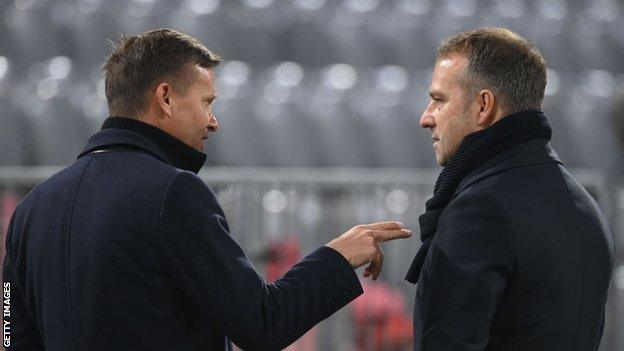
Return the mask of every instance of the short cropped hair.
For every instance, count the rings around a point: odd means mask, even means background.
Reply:
[[[110,115],[116,116],[135,117],[146,111],[148,91],[154,87],[162,81],[172,82],[172,87],[183,94],[192,80],[192,76],[188,70],[189,64],[195,64],[205,68],[209,68],[217,65],[223,60],[208,49],[196,39],[188,35],[171,29],[158,29],[130,36],[126,35],[121,35],[119,42],[113,45],[114,50],[106,60],[103,69],[105,77],[105,91]]]
[[[437,52],[437,59],[445,58],[455,53],[464,54],[468,60],[467,68],[460,76],[460,84],[464,85],[466,96],[475,95],[479,90],[490,89],[499,97],[504,111],[509,114],[529,109],[541,110],[546,84],[546,62],[539,50],[528,41],[516,33],[504,28],[487,27],[455,34],[443,40]]]

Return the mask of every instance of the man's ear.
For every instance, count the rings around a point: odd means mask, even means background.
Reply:
[[[492,91],[488,89],[484,89],[479,91],[477,95],[477,102],[479,107],[479,111],[478,115],[477,120],[478,125],[484,128],[488,127],[496,121],[496,117],[498,108],[498,102],[496,97]]]
[[[171,85],[166,82],[160,82],[157,86],[155,90],[157,105],[161,112],[163,117],[171,117],[172,113],[172,93],[173,93]]]

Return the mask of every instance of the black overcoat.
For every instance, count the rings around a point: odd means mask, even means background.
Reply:
[[[497,155],[479,166],[463,179],[441,217],[418,282],[414,318],[415,350],[432,351],[466,351],[470,350],[507,351],[588,351],[597,349],[603,332],[605,303],[613,265],[613,245],[611,232],[601,211],[592,197],[567,171],[544,138],[520,144]]]
[[[362,293],[361,286],[350,264],[337,252],[325,246],[316,249],[274,284],[266,283],[257,273],[241,248],[230,235],[227,221],[214,193],[195,173],[177,167],[161,146],[181,143],[153,128],[124,120],[131,128],[106,128],[94,135],[76,162],[36,187],[19,205],[11,221],[6,244],[7,252],[4,264],[4,282],[9,284],[8,316],[11,350],[81,351],[114,350],[224,350],[230,348],[229,339],[245,350],[275,350],[287,346],[313,326]]]

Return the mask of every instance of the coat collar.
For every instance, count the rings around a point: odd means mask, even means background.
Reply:
[[[520,144],[507,150],[485,162],[468,174],[459,184],[455,192],[454,197],[471,185],[480,181],[488,177],[505,171],[514,168],[536,165],[546,163],[556,163],[563,164],[556,152],[551,148],[548,139],[537,139]]]
[[[207,156],[203,153],[198,151],[171,135],[157,128],[145,123],[133,119],[121,117],[110,117],[105,120],[101,130],[89,138],[87,144],[78,157],[81,157],[96,150],[118,146],[139,149],[166,163],[178,168],[198,173],[205,161]]]

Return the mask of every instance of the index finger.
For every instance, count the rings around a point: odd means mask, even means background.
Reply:
[[[404,227],[402,223],[397,221],[387,221],[385,222],[378,222],[369,224],[361,225],[364,229],[375,230],[386,230],[401,229]]]
[[[407,229],[399,229],[397,230],[379,230],[371,231],[372,235],[377,242],[384,242],[403,238],[407,238],[412,236],[411,230]]]

